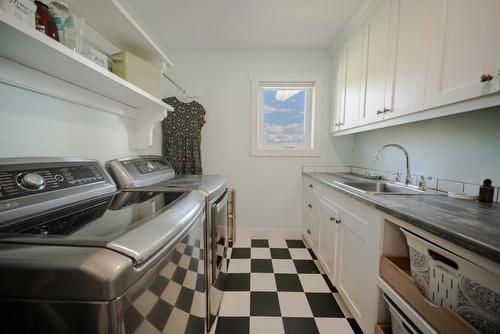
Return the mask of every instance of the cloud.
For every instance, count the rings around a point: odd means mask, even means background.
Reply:
[[[265,123],[263,128],[264,134],[264,142],[268,144],[302,144],[305,142],[304,129],[304,123],[295,123],[286,125]]]
[[[293,109],[287,108],[277,108],[264,104],[264,113],[272,113],[289,112],[294,111]]]

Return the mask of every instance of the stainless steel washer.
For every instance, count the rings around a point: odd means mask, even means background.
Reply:
[[[129,157],[108,161],[106,167],[115,180],[120,189],[133,190],[149,190],[156,191],[175,190],[179,191],[186,190],[197,190],[203,193],[206,199],[207,220],[206,225],[206,236],[207,254],[206,263],[208,299],[207,312],[207,324],[209,331],[218,314],[223,293],[227,268],[228,231],[227,214],[227,182],[221,175],[176,175],[169,163],[161,156],[148,155]]]
[[[204,227],[205,215],[205,198],[198,191],[116,191],[116,186],[105,170],[95,160],[44,158],[40,159],[0,159],[0,316],[2,320],[2,331],[9,333],[149,333],[162,332],[205,333],[206,304],[205,247]]]

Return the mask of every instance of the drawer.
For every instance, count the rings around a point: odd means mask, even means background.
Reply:
[[[315,196],[319,196],[320,192],[320,184],[308,177],[304,177],[303,180],[303,185],[304,195]]]

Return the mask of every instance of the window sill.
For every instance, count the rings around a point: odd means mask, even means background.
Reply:
[[[277,149],[257,149],[253,148],[251,154],[252,156],[275,157],[320,157],[320,152],[319,148],[317,149],[285,149],[281,148]]]

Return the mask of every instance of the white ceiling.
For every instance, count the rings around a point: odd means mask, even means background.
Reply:
[[[323,49],[328,47],[343,26],[361,4],[362,0],[156,0],[140,1],[128,0],[130,4],[141,18],[167,48],[265,49],[302,48]]]

